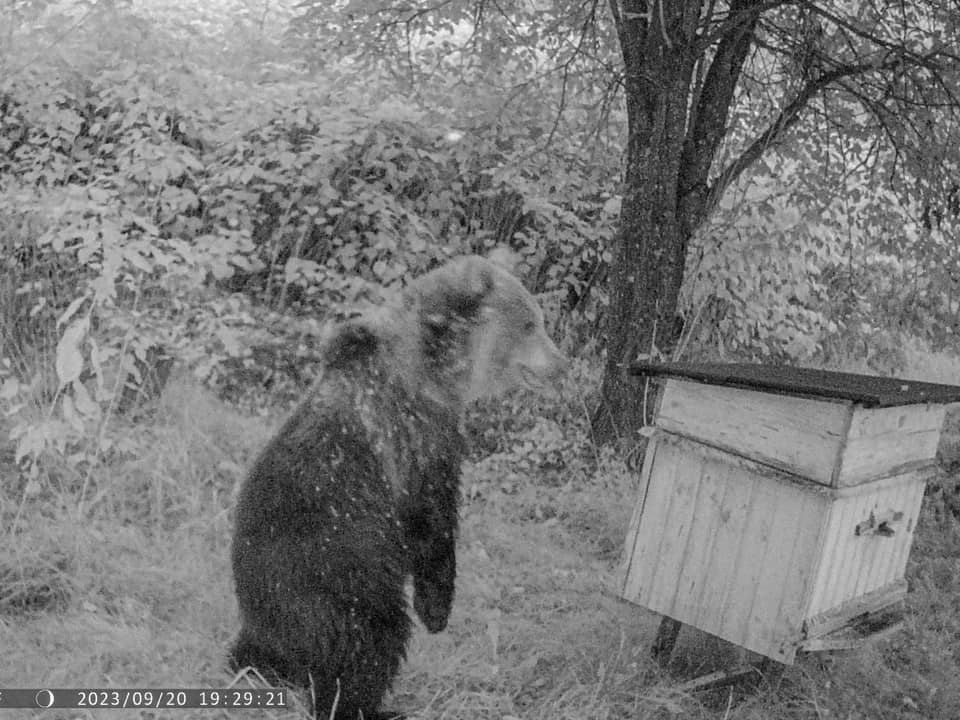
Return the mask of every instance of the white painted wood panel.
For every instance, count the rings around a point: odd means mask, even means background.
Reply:
[[[820,562],[806,615],[811,618],[824,613],[849,601],[895,582],[903,577],[926,482],[932,471],[928,468],[856,487],[854,492],[840,492],[831,505],[824,536]],[[895,534],[888,536],[872,532],[856,535],[857,524],[868,521],[872,513],[878,520],[897,512],[903,513],[901,519],[890,522]]]
[[[664,433],[658,434],[651,461],[646,467],[644,511],[627,540],[630,557],[623,584],[625,598],[759,653],[790,663],[800,636],[802,613],[815,565],[815,554],[828,497],[822,490],[813,491],[770,468]]]
[[[842,453],[835,484],[839,486],[851,486],[900,473],[914,467],[927,465],[934,461],[946,409],[944,405],[910,405],[890,408],[871,408],[856,407],[852,419],[849,433]]]
[[[880,610],[903,596],[905,570],[926,483],[935,472],[934,459],[946,407],[926,404],[872,409],[853,404],[725,387],[671,378],[665,382],[658,410],[657,431],[648,448],[642,471],[639,496],[629,529],[622,568],[622,593],[626,599],[781,662],[792,663],[796,648],[848,623],[856,614]],[[878,524],[886,521],[893,532],[876,532]]]
[[[784,470],[826,485],[831,484],[851,419],[852,407],[849,402],[834,402],[727,387],[674,379],[665,382],[657,420],[658,427]]]

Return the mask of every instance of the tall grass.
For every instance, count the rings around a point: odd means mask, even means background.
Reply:
[[[433,636],[418,628],[389,704],[427,720],[664,718],[786,720],[839,718],[956,719],[960,712],[960,527],[944,504],[927,499],[908,571],[910,586],[907,627],[891,638],[848,654],[803,657],[775,684],[689,696],[675,689],[684,678],[742,660],[742,651],[689,628],[683,631],[673,667],[662,669],[648,657],[657,616],[617,599],[613,586],[638,480],[614,455],[590,448],[584,424],[570,421],[570,397],[553,407],[562,442],[545,431],[543,422],[519,422],[506,426],[485,458],[466,464],[457,597],[448,631]],[[222,687],[234,680],[225,668],[225,651],[238,625],[228,560],[234,495],[252,455],[280,420],[244,417],[196,387],[187,377],[175,378],[150,421],[126,429],[138,452],[104,464],[91,479],[83,516],[78,516],[72,491],[41,493],[25,504],[11,481],[0,486],[6,532],[0,552],[0,675],[3,686]],[[917,355],[916,372],[949,371],[954,360]],[[152,717],[228,718],[236,713],[195,710],[159,712]],[[141,717],[137,712],[72,712],[61,717]],[[277,718],[306,718],[302,697],[293,709],[261,714]],[[557,454],[530,453],[546,433],[562,450]],[[519,398],[514,408],[533,407]]]

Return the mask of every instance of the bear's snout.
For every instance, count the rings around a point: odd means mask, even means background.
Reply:
[[[519,363],[526,375],[530,375],[541,384],[545,382],[556,382],[565,374],[569,366],[569,361],[547,335],[545,331],[541,331],[528,342],[528,349],[519,359]],[[532,378],[525,378],[529,381]]]

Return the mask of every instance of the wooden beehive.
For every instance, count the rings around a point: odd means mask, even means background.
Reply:
[[[947,404],[960,401],[960,387],[805,369],[741,365],[644,363],[631,368],[635,374],[665,377],[656,415],[656,430],[645,453],[639,497],[629,529],[622,573],[622,595],[628,600],[783,663],[791,663],[798,650],[830,646],[825,639],[864,613],[875,613],[896,603],[906,593],[904,574],[926,482],[935,472],[935,455]]]

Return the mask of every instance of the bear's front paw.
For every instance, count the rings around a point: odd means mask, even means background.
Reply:
[[[417,593],[414,599],[414,608],[418,616],[430,633],[437,633],[443,631],[446,627],[449,615],[449,606],[437,601],[433,598],[425,597],[423,593]]]

